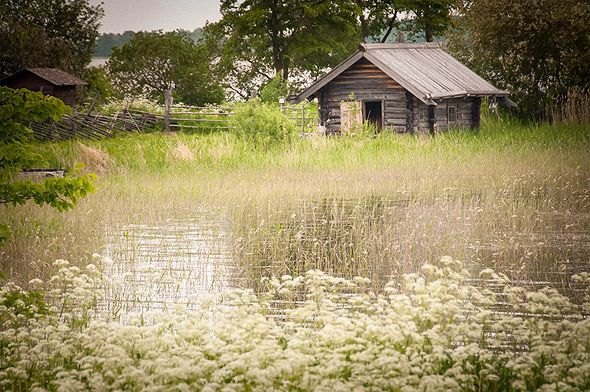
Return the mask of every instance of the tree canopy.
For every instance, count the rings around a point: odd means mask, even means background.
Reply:
[[[216,79],[211,75],[210,66],[210,59],[205,48],[194,43],[190,36],[181,32],[167,32],[156,31],[136,33],[130,41],[121,47],[113,49],[113,53],[108,63],[108,69],[115,85],[125,93],[146,95],[153,98],[161,99],[167,91],[173,90],[175,98],[187,103],[199,105],[209,103],[216,103],[223,100],[223,91]]]
[[[352,22],[356,8],[348,1],[326,1],[308,0],[293,2],[282,0],[222,0],[220,9],[222,17],[220,21],[205,28],[205,36],[218,58],[217,70],[226,80],[227,86],[243,98],[247,98],[262,84],[273,78],[276,73],[286,80],[300,72],[308,72],[316,76],[326,67],[334,65],[345,57],[358,45],[356,27]]]
[[[32,132],[28,125],[32,121],[44,121],[48,119],[57,120],[70,109],[59,99],[24,89],[14,90],[7,87],[0,87],[0,204],[23,204],[30,200],[39,205],[47,204],[61,211],[71,208],[75,205],[79,198],[83,197],[93,190],[92,175],[76,176],[68,176],[64,178],[53,178],[38,182],[18,180],[16,175],[21,168],[28,168],[38,159],[31,148]],[[0,245],[8,238],[8,226],[0,221]]]
[[[57,67],[78,75],[82,74],[83,70],[90,61],[93,53],[100,23],[103,12],[101,5],[91,5],[88,0],[3,0],[0,4],[0,76],[10,74],[24,67]]]
[[[462,11],[463,17],[459,19],[460,31],[452,36],[451,48],[458,57],[484,77],[497,85],[510,91],[524,115],[538,117],[542,115],[548,100],[561,99],[573,87],[586,88],[590,86],[590,32],[590,3],[573,0],[523,0],[515,2],[510,0],[479,0],[466,2]]]

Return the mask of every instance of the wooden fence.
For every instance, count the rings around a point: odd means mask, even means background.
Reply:
[[[318,112],[309,105],[303,104],[291,105],[293,104],[282,104],[281,109],[290,120],[294,122],[297,131],[301,133],[304,136],[318,132],[319,118]]]
[[[58,141],[78,138],[81,139],[101,139],[107,137],[112,137],[117,132],[142,132],[148,127],[159,121],[156,115],[146,113],[142,113],[131,110],[116,113],[112,116],[108,116],[97,114],[81,114],[65,115],[58,121],[52,121],[40,123],[31,123],[30,126],[33,131],[35,139],[42,141]]]
[[[164,114],[154,113],[131,109],[126,109],[111,116],[90,113],[82,114],[65,115],[57,122],[52,121],[41,123],[31,123],[35,138],[41,141],[56,141],[72,139],[99,139],[113,136],[118,132],[142,132],[156,124],[163,124],[166,119]],[[232,129],[236,127],[231,120],[235,114],[230,107],[216,106],[204,107],[179,105],[172,106],[168,119],[171,131],[202,132],[208,132]],[[300,105],[282,105],[281,109],[294,124],[298,132],[304,136],[318,132],[318,113],[309,105],[298,104]]]
[[[231,108],[221,106],[199,107],[198,106],[174,105],[171,109],[169,120],[171,130],[183,130],[191,132],[208,132],[218,130],[227,130],[235,127],[231,121],[231,116],[235,115]],[[157,118],[164,122],[165,115],[158,115]]]

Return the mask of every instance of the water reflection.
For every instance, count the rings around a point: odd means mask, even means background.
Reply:
[[[238,206],[222,209],[203,208],[191,213],[170,212],[166,219],[154,219],[108,227],[105,254],[114,261],[107,269],[106,302],[102,305],[107,314],[114,315],[169,308],[177,304],[196,306],[207,294],[215,294],[234,287],[251,288],[258,292],[265,289],[260,283],[263,276],[299,275],[310,269],[320,269],[332,275],[350,278],[357,276],[370,277],[376,290],[405,273],[414,272],[425,262],[432,262],[447,254],[466,263],[477,283],[480,270],[489,267],[507,274],[518,284],[531,288],[553,286],[576,301],[586,293],[586,289],[573,283],[571,275],[590,271],[590,214],[570,210],[568,214],[548,213],[523,202],[517,211],[498,210],[495,199],[485,199],[480,192],[473,196],[418,198],[411,195],[377,196],[355,199],[330,198]]]
[[[222,292],[231,286],[232,271],[228,261],[231,260],[231,238],[227,216],[223,212],[215,211],[186,214],[148,222],[134,223],[108,228],[106,234],[106,246],[102,255],[106,257],[106,273],[105,300],[101,307],[107,316],[120,317],[128,313],[167,309],[178,304],[190,307],[197,306],[207,295]]]

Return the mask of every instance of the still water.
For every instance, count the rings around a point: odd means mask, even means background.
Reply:
[[[232,268],[231,263],[231,233],[227,216],[221,211],[197,211],[176,216],[172,212],[168,218],[126,224],[115,227],[110,227],[105,231],[106,243],[103,253],[106,274],[105,301],[101,306],[111,315],[120,316],[128,313],[167,309],[176,305],[195,306],[205,297],[223,292],[231,287]]]
[[[438,201],[428,205],[407,199],[379,197],[361,199],[339,199],[303,200],[290,205],[213,208],[204,205],[192,211],[169,211],[157,218],[139,218],[132,222],[109,226],[105,233],[106,277],[104,309],[109,315],[120,316],[130,313],[172,308],[177,305],[195,307],[206,297],[234,288],[265,289],[258,284],[263,276],[305,273],[307,269],[318,268],[333,275],[349,278],[360,275],[373,279],[376,290],[388,280],[398,278],[401,274],[416,271],[424,261],[433,262],[444,255],[450,255],[465,262],[473,277],[472,282],[478,283],[479,271],[488,266],[505,273],[517,284],[530,288],[555,287],[573,299],[583,296],[586,290],[571,281],[572,274],[590,271],[590,234],[586,229],[590,224],[590,215],[584,212],[561,215],[538,211],[516,223],[506,219],[495,221],[490,218],[499,214],[477,201],[463,203]],[[544,224],[543,229],[530,230],[527,222],[542,217]]]

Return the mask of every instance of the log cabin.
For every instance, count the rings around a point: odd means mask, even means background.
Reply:
[[[346,132],[355,124],[367,122],[372,123],[378,131],[387,130],[403,133],[425,132],[430,133],[451,128],[479,128],[481,98],[488,97],[509,107],[517,106],[508,97],[508,92],[495,87],[443,50],[438,43],[416,43],[370,44],[360,44],[359,50],[291,100],[294,104],[306,100],[318,99],[320,123],[328,133]]]
[[[6,86],[14,89],[23,88],[33,91],[38,91],[46,95],[50,95],[59,98],[66,104],[70,106],[75,106],[77,98],[77,86],[88,85],[85,81],[62,70],[55,68],[25,68],[1,80],[0,85]]]

